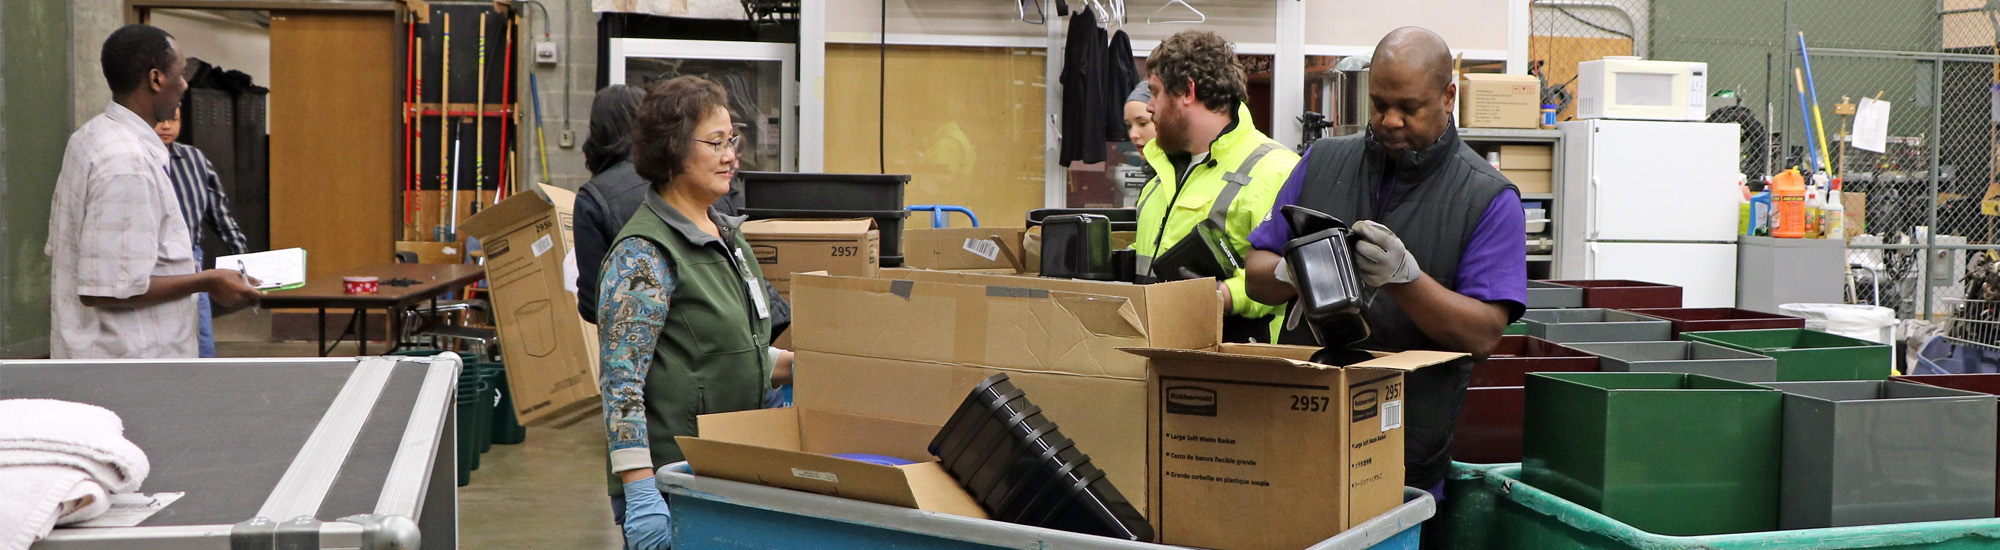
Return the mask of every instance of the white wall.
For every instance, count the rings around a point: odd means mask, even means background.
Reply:
[[[173,35],[182,55],[203,60],[226,69],[240,71],[250,75],[255,84],[268,87],[270,83],[270,31],[256,24],[224,18],[210,13],[186,10],[154,10],[151,23]]]
[[[1455,50],[1506,51],[1509,0],[1398,0],[1392,9],[1375,0],[1304,0],[1306,26],[1305,43],[1310,46],[1370,48],[1391,29],[1409,25],[1424,26],[1440,33]],[[1046,43],[1046,27],[1018,21],[1016,7],[1008,0],[888,0],[888,27],[894,43],[894,35],[921,34],[1006,38],[1025,41],[1022,46],[1035,47]],[[1148,24],[1146,19],[1167,4],[1165,0],[1127,1],[1124,28],[1137,43],[1160,40],[1184,29],[1211,30],[1236,43],[1274,45],[1277,41],[1277,6],[1273,0],[1193,0],[1189,2],[1207,18],[1202,24]],[[827,38],[832,42],[874,42],[881,23],[883,0],[828,0]],[[1177,6],[1162,14],[1162,20],[1177,18],[1190,13]],[[1071,0],[1070,5],[1082,7],[1082,0]]]
[[[1371,50],[1389,31],[1405,26],[1420,26],[1438,33],[1454,51],[1473,50],[1504,53],[1508,46],[1508,3],[1529,0],[1400,0],[1392,4],[1366,0],[1305,0],[1306,44],[1313,46],[1357,47]]]

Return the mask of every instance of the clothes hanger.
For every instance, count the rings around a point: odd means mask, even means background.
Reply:
[[[1108,25],[1111,21],[1111,14],[1099,0],[1086,0],[1086,3],[1093,8],[1097,22],[1101,26]]]
[[[1205,15],[1197,9],[1183,0],[1171,0],[1148,17],[1147,24],[1200,24],[1205,22]],[[1154,21],[1154,18],[1174,5],[1179,5],[1185,7],[1194,14],[1197,19],[1193,20]]]
[[[1044,25],[1046,22],[1046,16],[1044,7],[1041,0],[1016,0],[1017,8],[1018,21],[1038,25]],[[1040,18],[1032,21],[1027,18],[1028,10],[1028,6],[1031,2],[1035,7],[1035,12]]]

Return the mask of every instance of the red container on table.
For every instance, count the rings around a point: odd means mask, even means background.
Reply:
[[[378,277],[370,276],[351,276],[349,277],[343,277],[343,286],[345,294],[376,294],[379,290],[379,281]]]
[[[1521,454],[1525,375],[1530,372],[1587,372],[1599,370],[1599,358],[1594,355],[1534,337],[1512,335],[1504,337],[1487,360],[1475,363],[1452,443],[1453,459],[1461,462],[1490,464],[1520,462]]]
[[[1921,375],[1895,376],[1891,380],[1901,380],[1941,387],[2000,396],[2000,374],[1989,373],[1985,374]],[[1996,492],[2000,492],[2000,477],[1996,477]],[[1996,501],[1996,515],[2000,515],[2000,501]],[[2000,469],[1996,469],[1996,475],[2000,475]],[[1993,428],[2000,431],[2000,425]],[[1940,419],[1941,422],[1949,419]]]
[[[1682,308],[1682,288],[1678,286],[1631,280],[1553,280],[1548,283],[1584,288],[1584,308],[1628,309],[1643,308]]]
[[[1804,328],[1804,318],[1733,308],[1640,308],[1625,310],[1630,312],[1665,319],[1672,323],[1671,333],[1675,339],[1683,332],[1693,332],[1768,329]]]

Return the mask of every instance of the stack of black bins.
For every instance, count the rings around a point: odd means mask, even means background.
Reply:
[[[911,214],[904,206],[904,193],[911,176],[887,174],[839,174],[764,172],[745,171],[737,173],[744,183],[745,207],[741,212],[750,219],[803,218],[843,219],[873,218],[880,233],[880,266],[899,267],[905,262],[900,242],[904,220]]]
[[[1154,531],[1144,517],[1083,454],[1003,373],[994,375],[977,385],[928,447],[930,451],[993,519],[1020,524],[1136,541],[1151,541]]]

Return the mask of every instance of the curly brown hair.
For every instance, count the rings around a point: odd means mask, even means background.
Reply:
[[[1146,66],[1149,73],[1160,78],[1167,94],[1185,97],[1188,83],[1192,81],[1195,95],[1210,111],[1222,111],[1247,98],[1247,80],[1245,72],[1235,56],[1233,44],[1213,32],[1198,30],[1187,30],[1175,34],[1159,44],[1147,58]]]
[[[669,182],[687,170],[686,163],[693,150],[695,132],[702,119],[719,108],[726,108],[725,90],[714,82],[701,77],[688,75],[654,83],[647,90],[638,107],[637,118],[633,126],[631,159],[638,174],[648,180],[656,191],[665,188]]]

